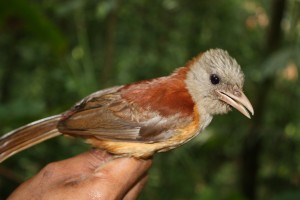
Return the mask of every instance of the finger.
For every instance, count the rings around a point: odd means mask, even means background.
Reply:
[[[63,161],[56,162],[56,165],[60,166],[62,168],[68,169],[68,171],[72,171],[72,173],[73,173],[77,171],[84,172],[93,172],[101,165],[107,162],[112,159],[113,159],[113,156],[105,151],[98,149],[93,149],[89,151],[84,153],[83,153],[71,158],[63,160]]]
[[[152,162],[151,160],[140,160],[132,158],[119,158],[108,161],[104,164],[90,176],[88,178],[80,179],[71,179],[67,182],[65,182],[58,187],[61,192],[57,193],[64,193],[64,195],[68,194],[68,199],[122,199],[141,179],[145,175],[147,171],[150,167]]]
[[[140,180],[135,184],[131,190],[129,190],[124,198],[124,200],[130,200],[137,199],[138,196],[144,187],[147,182],[148,178],[148,176],[146,175],[142,177],[141,180]]]
[[[113,156],[101,150],[91,150],[91,151],[84,153],[69,159],[49,164],[36,176],[26,183],[21,186],[19,192],[23,189],[29,192],[31,197],[60,196],[60,195],[80,199],[97,199],[98,196],[102,199],[119,199],[125,195],[135,185],[151,166],[152,160],[140,160],[132,158],[123,158],[113,159]]]
[[[96,190],[101,188],[102,193],[101,196],[104,199],[119,199],[123,198],[128,191],[133,188],[136,183],[144,176],[152,164],[152,160],[146,160],[131,158],[120,158],[113,160],[100,167],[100,169],[95,172],[93,181],[94,189]]]
[[[98,149],[94,149],[89,151],[68,159],[56,162],[51,163],[46,166],[37,174],[37,178],[41,179],[45,179],[49,182],[50,179],[63,182],[62,178],[69,179],[70,176],[74,177],[79,176],[79,177],[86,176],[93,173],[100,166],[111,159],[112,159],[112,156],[106,152]]]
[[[74,183],[79,182],[85,178],[88,178],[99,166],[112,159],[112,156],[104,151],[98,149],[94,149],[71,158],[61,161],[51,163],[46,166],[35,176],[28,180],[22,184],[11,194],[10,199],[14,199],[14,197],[20,194],[32,196],[38,196],[43,195],[41,191],[48,191],[47,188],[53,188],[57,187],[61,185],[66,185]]]

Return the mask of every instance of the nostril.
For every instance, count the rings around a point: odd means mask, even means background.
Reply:
[[[237,85],[236,84],[233,88],[233,95],[237,97],[241,97],[242,96],[242,92],[241,91]]]
[[[241,97],[242,95],[240,91],[238,90],[234,90],[233,92],[234,96]]]

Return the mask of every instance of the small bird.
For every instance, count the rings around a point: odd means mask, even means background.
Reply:
[[[95,92],[83,99],[68,111],[61,114],[36,121],[12,131],[0,138],[0,162],[17,153],[38,143],[62,134],[83,138],[94,147],[102,149],[114,155],[141,158],[147,158],[158,152],[164,152],[176,148],[192,139],[210,123],[214,115],[227,113],[233,107],[249,118],[249,112],[253,115],[254,111],[250,102],[243,92],[244,76],[238,63],[226,51],[219,49],[211,49],[199,55],[190,61],[183,67],[178,68],[171,75],[106,89]]]

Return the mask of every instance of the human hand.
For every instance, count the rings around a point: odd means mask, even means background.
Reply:
[[[42,169],[37,175],[25,182],[14,191],[8,199],[13,200],[23,199],[24,200],[48,199],[55,200],[61,199],[66,200],[78,200],[82,199],[86,200],[111,199],[136,199],[145,184],[147,180],[147,172],[152,163],[152,160],[140,160],[133,158],[115,158],[106,152],[99,150],[93,150],[62,161],[51,163]]]

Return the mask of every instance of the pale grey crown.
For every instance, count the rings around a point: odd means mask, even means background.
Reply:
[[[237,85],[241,88],[243,87],[244,81],[244,75],[242,71],[240,66],[235,59],[230,56],[227,51],[220,49],[212,49],[205,52],[202,57],[201,60],[206,68],[208,73],[220,75],[223,80],[221,80],[222,82],[229,83]]]

